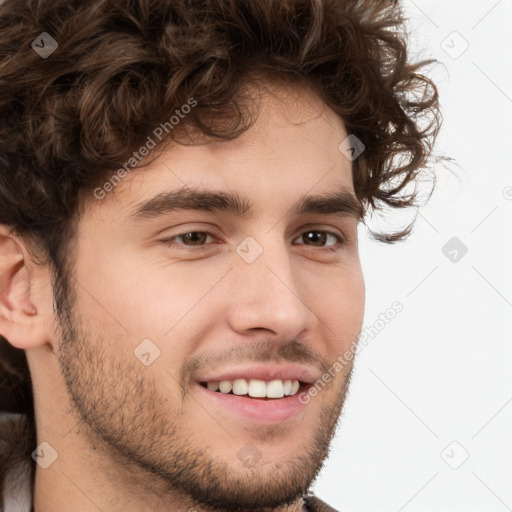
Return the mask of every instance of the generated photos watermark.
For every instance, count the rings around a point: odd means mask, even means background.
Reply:
[[[178,109],[175,109],[174,114],[166,121],[153,130],[152,134],[147,137],[146,141],[137,151],[133,152],[133,156],[120,168],[100,187],[95,188],[93,194],[96,199],[101,200],[119,184],[123,178],[139,164],[159,142],[176,127],[197,104],[197,100],[191,98]]]
[[[305,391],[299,394],[298,398],[301,403],[305,405],[309,403],[312,397],[316,396],[335,376],[338,373],[354,359],[355,355],[368,345],[369,341],[375,338],[390,322],[396,318],[399,313],[403,311],[403,306],[399,301],[395,301],[384,313],[380,313],[378,319],[374,321],[371,325],[364,327],[358,337],[352,342],[351,347],[337,357],[337,359],[322,376]]]

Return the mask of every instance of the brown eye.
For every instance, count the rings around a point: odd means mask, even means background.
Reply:
[[[206,248],[207,242],[209,239],[208,237],[214,238],[212,234],[208,232],[202,231],[191,231],[178,234],[161,240],[165,244],[179,248],[183,248],[187,250],[186,248],[191,248],[196,247],[200,250]]]
[[[174,238],[182,238],[185,245],[194,245],[192,246],[201,245],[206,242],[208,237],[208,233],[204,232],[194,231],[175,236]]]
[[[304,231],[299,238],[303,238],[307,243],[305,244],[315,247],[329,247],[331,248],[337,245],[337,243],[342,243],[345,241],[338,235],[330,231],[312,229],[314,230]],[[334,243],[328,244],[328,242],[333,240],[334,238]]]

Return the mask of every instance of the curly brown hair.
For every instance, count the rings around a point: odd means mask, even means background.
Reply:
[[[355,194],[364,209],[417,207],[417,190],[407,191],[428,170],[441,121],[437,87],[419,71],[433,60],[410,63],[403,10],[397,1],[383,0],[87,0],[4,0],[0,7],[0,222],[36,246],[40,258],[58,272],[63,268],[83,202],[93,199],[91,192],[125,162],[170,115],[193,98],[198,104],[174,130],[169,130],[162,143],[184,142],[187,126],[207,137],[229,140],[238,136],[253,124],[247,85],[274,81],[312,88],[331,109],[340,116],[348,132],[364,143],[365,152],[352,163]],[[0,409],[31,413],[30,377],[24,354],[0,338]],[[32,45],[46,31],[59,46],[43,58]],[[408,237],[413,223],[396,233],[370,233],[377,240],[389,243]],[[156,150],[137,167],[148,165],[158,155]]]

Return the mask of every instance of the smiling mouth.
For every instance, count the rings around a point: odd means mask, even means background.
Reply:
[[[236,379],[232,381],[220,381],[199,382],[201,386],[213,392],[221,394],[238,396],[242,398],[257,400],[268,401],[290,398],[308,389],[311,384],[296,380],[281,380],[265,381],[257,379]]]

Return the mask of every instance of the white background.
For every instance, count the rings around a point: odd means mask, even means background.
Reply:
[[[342,512],[388,511],[392,512],[449,511],[505,512],[512,509],[512,250],[512,176],[510,158],[512,147],[512,0],[404,0],[416,55],[442,61],[430,73],[439,86],[444,120],[436,151],[454,158],[458,166],[450,166],[457,176],[438,166],[438,186],[427,207],[420,209],[414,233],[407,241],[390,246],[371,241],[363,228],[360,233],[361,258],[366,282],[367,302],[364,326],[370,326],[397,300],[405,308],[375,336],[358,356],[350,393],[329,458],[313,488],[317,495]],[[453,263],[441,250],[455,236],[468,248],[468,253]]]

